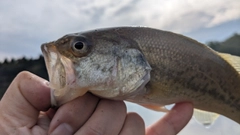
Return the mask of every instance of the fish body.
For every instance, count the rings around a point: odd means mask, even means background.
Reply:
[[[90,92],[100,97],[117,100],[125,100],[144,105],[166,105],[179,102],[192,102],[196,108],[217,113],[224,115],[237,122],[240,123],[240,57],[225,54],[221,54],[194,40],[181,35],[170,32],[144,27],[117,27],[113,28],[102,29],[78,33],[69,34],[55,41],[42,45],[42,49],[47,67],[49,75],[52,92],[52,103],[56,105],[60,105],[86,93]]]

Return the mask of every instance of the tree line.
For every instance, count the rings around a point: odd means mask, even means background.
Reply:
[[[39,58],[37,59],[27,59],[24,57],[20,59],[14,60],[16,59],[13,59],[9,61],[6,59],[5,58],[4,62],[0,63],[0,100],[1,98],[10,84],[11,82],[19,72],[24,71],[29,71],[45,79],[48,79],[47,71],[45,65],[43,56],[39,56]]]

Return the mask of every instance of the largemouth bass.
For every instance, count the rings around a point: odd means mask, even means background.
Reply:
[[[240,58],[229,54],[219,53],[200,43],[194,40],[181,35],[170,32],[144,27],[118,27],[112,28],[101,29],[78,33],[68,34],[57,40],[49,43],[43,44],[41,47],[45,60],[50,80],[50,86],[52,90],[51,99],[53,105],[58,106],[63,104],[75,98],[83,95],[88,91],[100,97],[116,100],[125,100],[140,104],[150,108],[154,106],[161,106],[179,102],[192,102],[195,108],[216,113],[221,114],[239,123],[240,123]]]

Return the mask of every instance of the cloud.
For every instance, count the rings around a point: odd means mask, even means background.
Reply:
[[[19,58],[19,55],[17,55],[14,53],[9,53],[1,52],[0,55],[0,63],[4,61],[5,60],[11,61],[11,59],[15,58]],[[24,57],[23,55],[22,57]],[[21,56],[20,55],[20,57],[21,57]]]
[[[235,5],[235,3],[231,3],[230,6],[233,7],[225,10],[226,9],[222,9],[222,11],[220,10],[218,14],[215,15],[213,19],[209,22],[207,26],[210,27],[223,23],[229,21],[233,20],[238,19],[240,18],[240,13],[239,11],[240,7],[240,3],[239,3]]]
[[[162,0],[151,0],[147,1],[141,0],[103,0],[100,2],[97,0],[85,0],[68,2],[63,0],[55,0],[49,1],[45,0],[39,1],[23,0],[25,1],[0,1],[0,28],[0,53],[3,52],[6,54],[12,54],[20,56],[24,55],[29,56],[35,56],[41,53],[39,48],[42,43],[57,39],[65,34],[74,32],[103,27],[120,26],[129,25],[146,26],[182,33],[186,33],[200,29],[213,27],[229,21],[235,20],[240,18],[240,1],[232,0],[227,0],[223,1],[215,0],[210,1],[206,0],[199,1],[195,0],[184,0],[180,1],[176,0],[170,0],[166,1]]]
[[[144,16],[145,24],[159,28],[180,32],[180,33],[187,32],[204,27],[213,27],[220,24],[233,20],[240,18],[240,14],[239,10],[240,6],[240,1],[229,0],[223,1],[214,0],[210,1],[206,0],[202,0],[201,2],[194,0],[191,1],[187,0],[178,1],[174,0],[170,0],[168,1],[155,1],[149,4],[149,1],[141,1],[141,4],[138,6],[139,8],[135,15],[138,16]],[[147,4],[148,5],[151,5],[148,10],[143,10],[147,8]]]

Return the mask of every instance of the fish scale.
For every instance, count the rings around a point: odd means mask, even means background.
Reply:
[[[56,63],[64,63],[65,58],[72,62],[70,66],[74,72],[73,76],[84,76],[76,78],[74,85],[66,86],[62,89],[62,95],[58,97],[53,94],[56,100],[56,105],[60,105],[77,97],[82,95],[88,91],[98,96],[116,100],[125,100],[141,104],[158,105],[160,106],[180,102],[192,102],[196,108],[217,113],[224,115],[237,122],[240,123],[240,77],[239,73],[240,57],[219,53],[200,43],[194,40],[181,35],[170,32],[144,27],[116,27],[71,34],[57,40],[57,42],[51,42],[43,45],[42,48],[46,64],[52,63],[48,55],[49,49],[60,57]],[[83,49],[78,52],[74,52],[74,43],[76,40],[82,42],[86,50]],[[55,70],[50,68],[52,67],[47,65],[49,76],[54,75]],[[90,65],[100,65],[106,69],[98,73],[99,68]],[[67,69],[66,72],[66,77],[66,82],[70,81]],[[58,82],[56,76],[49,82]],[[52,87],[53,91],[57,91],[61,94],[61,91]],[[66,65],[62,64],[62,69],[65,69]],[[116,60],[109,63],[104,61]],[[97,73],[96,77],[91,73]],[[80,80],[84,78],[89,81]],[[59,84],[52,84],[57,87]],[[53,48],[57,48],[57,52]],[[101,73],[105,75],[101,77]]]
[[[151,32],[156,30],[150,30],[147,28],[142,28],[133,32],[146,33],[144,34],[135,34],[131,33],[127,35],[125,34],[129,32],[124,32],[125,35],[130,38],[136,38],[142,51],[145,55],[150,64],[157,68],[152,70],[151,75],[152,78],[147,86],[152,91],[157,91],[152,93],[156,94],[162,92],[158,92],[161,85],[159,82],[169,82],[167,85],[172,88],[171,93],[173,95],[178,95],[179,91],[173,87],[177,83],[170,83],[172,79],[176,80],[184,78],[185,80],[179,83],[183,86],[180,90],[189,89],[184,91],[191,92],[192,98],[191,100],[196,100],[194,95],[199,93],[195,91],[200,91],[200,94],[204,95],[208,94],[210,96],[204,98],[210,98],[208,103],[204,105],[203,100],[194,101],[198,108],[206,110],[214,111],[218,113],[224,113],[224,115],[229,115],[229,113],[232,110],[237,114],[236,119],[240,120],[239,109],[240,104],[237,102],[231,101],[230,96],[237,95],[237,99],[239,100],[240,87],[240,83],[239,76],[236,72],[230,65],[217,55],[214,55],[214,51],[199,43],[195,41],[185,37],[166,32],[158,31],[160,32]],[[180,66],[174,61],[181,61],[185,68],[181,70],[185,73],[179,78],[174,74]],[[164,48],[163,52],[165,55],[164,60],[168,62],[163,62],[163,59],[159,58],[159,51],[152,48],[150,52],[147,47],[155,48],[159,46],[164,46],[159,48]],[[152,39],[160,40],[156,42],[150,42],[144,43],[146,39],[138,35],[146,35],[151,35]],[[196,70],[199,70],[200,76],[197,81],[194,81],[192,77],[195,77]],[[168,72],[163,68],[158,68],[163,66],[160,64],[164,64],[168,68]],[[226,78],[223,84],[215,82],[223,79],[221,78]],[[234,109],[228,107],[230,102],[235,105],[229,105],[237,107]],[[178,54],[183,57],[177,58],[171,54]],[[163,100],[164,97],[159,96],[156,100],[160,102],[159,100]],[[175,49],[179,50],[178,53],[172,49],[173,45]],[[195,68],[194,70],[194,64],[202,69]],[[163,79],[161,79],[165,77],[169,78],[163,81]],[[141,47],[141,46],[147,44],[148,46]],[[164,43],[160,41],[166,39]],[[202,90],[200,86],[205,86]],[[168,96],[164,98],[170,99],[170,97]],[[216,100],[216,102],[212,102],[211,100]],[[172,66],[173,70],[169,70]],[[167,74],[160,73],[162,71]],[[151,98],[151,94],[147,96]],[[170,41],[169,37],[173,38]],[[175,41],[174,38],[178,38]],[[151,52],[151,55],[147,54]],[[218,68],[222,66],[224,68]],[[226,106],[222,105],[226,103]],[[230,110],[227,112],[224,110]],[[156,86],[156,81],[157,83],[158,86]],[[151,38],[147,36],[146,38]],[[212,107],[215,109],[210,109]]]

